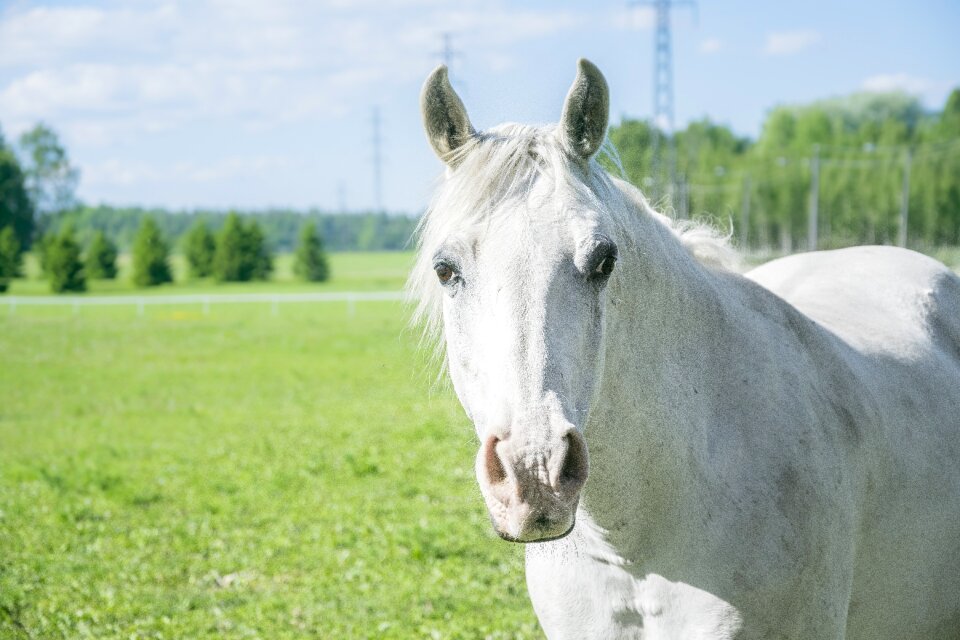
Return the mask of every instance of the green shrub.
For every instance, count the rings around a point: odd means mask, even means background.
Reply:
[[[22,255],[20,242],[12,226],[6,226],[0,232],[0,293],[5,292],[9,285],[10,280],[21,275],[22,267]]]
[[[244,248],[250,264],[250,279],[257,280],[267,280],[273,270],[273,260],[266,243],[265,236],[260,226],[255,220],[251,220],[245,228]]]
[[[213,266],[216,247],[215,239],[203,220],[198,220],[191,228],[184,239],[184,251],[189,267],[191,275],[198,278],[208,277],[213,274]]]
[[[237,214],[231,213],[227,218],[223,227],[217,237],[213,266],[213,274],[218,281],[231,282],[267,279],[272,271],[272,258],[267,247],[262,230],[254,220],[245,226]]]
[[[97,231],[87,251],[86,262],[86,274],[89,279],[114,279],[117,274],[117,267],[116,263],[118,252],[116,245],[101,231]]]
[[[71,291],[77,292],[86,291],[86,278],[82,261],[80,247],[74,236],[72,228],[68,226],[55,236],[48,237],[44,244],[44,261],[47,275],[53,292],[60,293]]]
[[[169,260],[169,248],[154,220],[149,217],[144,217],[134,241],[132,249],[133,273],[133,281],[135,285],[141,287],[154,286],[173,281]]]
[[[314,282],[326,281],[329,277],[329,266],[323,243],[323,239],[318,235],[315,224],[307,222],[301,229],[299,243],[295,255],[294,270],[295,274],[307,281]]]

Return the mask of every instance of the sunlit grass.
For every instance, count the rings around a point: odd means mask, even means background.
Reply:
[[[435,388],[398,303],[359,303],[351,317],[343,305],[291,304],[274,317],[267,305],[215,307],[210,315],[180,307],[157,307],[141,318],[126,308],[91,308],[76,316],[64,308],[23,308],[0,322],[0,638],[540,638],[524,586],[521,548],[494,539],[471,472],[477,443],[469,425],[449,391]],[[392,269],[398,263],[357,260],[356,272]]]

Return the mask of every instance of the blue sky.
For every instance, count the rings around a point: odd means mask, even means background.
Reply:
[[[557,119],[578,58],[586,55],[603,69],[611,86],[612,118],[649,116],[652,108],[652,14],[621,1],[539,2],[412,0],[244,0],[35,2],[0,0],[0,125],[9,140],[39,119],[58,129],[82,175],[79,194],[86,202],[175,207],[256,208],[278,206],[363,209],[373,206],[371,110],[378,105],[383,123],[383,200],[389,211],[417,212],[423,207],[441,167],[424,140],[417,107],[420,84],[438,60],[442,32],[449,31],[459,52],[451,73],[477,128],[504,121],[549,122]],[[676,123],[707,116],[754,137],[768,108],[863,90],[904,90],[919,96],[928,108],[940,109],[951,88],[960,84],[960,2],[883,0],[776,2],[702,0],[696,13],[681,8],[674,13]]]

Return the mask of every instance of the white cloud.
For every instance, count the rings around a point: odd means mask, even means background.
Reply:
[[[160,38],[168,36],[175,27],[179,17],[177,10],[168,4],[139,11],[120,9],[111,11],[90,7],[38,7],[21,13],[12,8],[0,16],[0,40],[4,45],[0,50],[0,67],[14,67],[22,65],[56,64],[75,56],[93,53],[92,47],[102,50],[121,48],[129,55],[149,53],[152,45]]]
[[[165,166],[141,162],[131,162],[115,158],[88,165],[84,169],[84,185],[95,187],[114,186],[127,186],[148,183],[208,183],[236,179],[254,179],[262,177],[266,171],[289,170],[294,164],[288,157],[269,155],[259,156],[229,156],[208,163],[188,162],[180,162]]]
[[[821,36],[818,32],[811,30],[793,30],[791,31],[775,32],[767,34],[764,48],[764,53],[768,55],[789,55],[801,52],[817,44],[821,41]]]
[[[437,50],[440,27],[458,34],[459,46],[470,49],[474,59],[506,61],[508,45],[576,28],[583,17],[573,11],[513,8],[506,2],[465,1],[455,4],[438,0],[394,0],[377,4],[379,20],[370,20],[369,8],[341,0],[307,3],[297,0],[250,1],[200,0],[187,4],[169,4],[162,0],[122,5],[26,8],[19,4],[0,12],[0,74],[0,118],[10,132],[42,118],[91,142],[109,143],[113,134],[160,129],[217,118],[237,118],[242,126],[263,128],[301,119],[336,116],[368,106],[370,95],[418,81],[430,66],[430,52]]]
[[[622,30],[646,30],[650,29],[654,26],[656,19],[655,10],[651,7],[638,6],[640,7],[625,7],[619,8],[612,13],[611,21],[613,27]]]
[[[893,74],[882,74],[869,77],[862,82],[861,87],[864,91],[881,92],[902,91],[913,94],[917,94],[925,92],[935,87],[936,83],[928,79],[909,75],[904,73],[897,73]]]
[[[700,43],[700,51],[705,54],[710,55],[720,52],[723,48],[723,43],[719,38],[711,37],[704,40]]]
[[[918,76],[913,76],[902,72],[896,73],[880,74],[868,77],[861,84],[861,89],[865,91],[882,93],[887,92],[901,91],[912,95],[919,96],[924,103],[933,108],[941,109],[954,85],[955,87],[955,82],[936,80]]]

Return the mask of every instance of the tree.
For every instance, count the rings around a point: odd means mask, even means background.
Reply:
[[[249,275],[245,273],[244,248],[244,227],[238,215],[233,213],[229,214],[223,227],[217,237],[213,267],[213,272],[216,279],[223,282],[240,281],[249,280]]]
[[[192,275],[198,278],[207,277],[213,274],[213,265],[216,246],[214,237],[203,220],[197,220],[186,236],[184,242],[185,255]]]
[[[267,279],[272,270],[272,259],[259,226],[255,221],[250,221],[249,225],[244,225],[237,213],[230,213],[216,240],[216,247],[213,264],[213,273],[217,280],[224,282],[247,281],[254,279]]]
[[[22,260],[22,256],[20,243],[12,227],[7,225],[0,232],[0,293],[7,291],[10,280],[21,275]]]
[[[118,252],[116,245],[101,231],[97,231],[87,250],[86,263],[86,275],[92,279],[114,279],[117,274],[117,267],[116,263]]]
[[[250,279],[257,280],[267,280],[273,270],[273,264],[272,257],[266,243],[264,234],[259,224],[254,220],[250,220],[245,230],[244,239],[245,253],[249,261]]]
[[[70,291],[86,291],[86,279],[81,258],[80,247],[74,236],[72,228],[68,225],[56,235],[50,237],[44,242],[46,270],[53,292],[59,293]]]
[[[16,235],[21,249],[29,247],[35,227],[34,218],[34,210],[26,189],[25,177],[18,161],[12,150],[6,147],[0,138],[0,228],[11,227]]]
[[[329,270],[327,258],[323,245],[323,240],[317,233],[315,223],[305,223],[301,230],[299,244],[295,253],[294,271],[296,275],[310,282],[319,282],[326,281],[329,277]]]
[[[66,150],[62,145],[56,132],[43,123],[38,123],[30,130],[20,136],[19,145],[24,156],[24,165],[27,189],[36,211],[41,217],[68,209],[75,204],[74,194],[79,178],[79,170],[71,165]]]
[[[132,249],[133,259],[133,281],[135,285],[141,287],[154,286],[173,281],[169,260],[169,248],[160,231],[155,221],[149,217],[145,217],[135,238]]]

